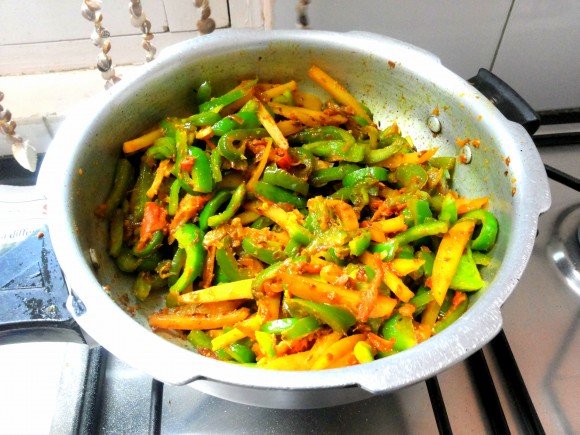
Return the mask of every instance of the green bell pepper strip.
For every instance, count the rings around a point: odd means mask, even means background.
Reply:
[[[136,257],[132,254],[131,250],[123,246],[120,251],[119,255],[116,257],[115,261],[118,268],[123,272],[130,273],[136,271],[142,260]]]
[[[302,195],[308,195],[309,184],[305,181],[274,165],[269,165],[264,170],[262,177],[264,182],[290,190]]]
[[[262,128],[258,128],[254,129],[241,129],[233,130],[221,136],[218,142],[218,148],[221,155],[226,159],[232,162],[239,162],[247,159],[244,154],[245,150],[245,144],[243,144],[238,148],[234,145],[236,141],[241,141],[252,138],[260,139],[269,136],[268,132]]]
[[[196,97],[196,101],[198,105],[206,102],[210,100],[212,91],[211,83],[207,81],[203,81],[200,85],[197,90]]]
[[[321,234],[329,228],[324,224],[331,220],[331,215],[330,210],[326,203],[325,199],[321,196],[311,198],[308,202],[308,210],[309,212],[304,221],[304,227],[313,234],[317,236]]]
[[[209,217],[207,221],[207,226],[214,228],[224,223],[232,218],[241,206],[244,200],[247,191],[246,184],[242,183],[237,187],[233,193],[229,202],[225,210],[218,214]]]
[[[165,298],[166,302],[166,307],[169,308],[174,308],[178,306],[179,306],[179,300],[180,296],[178,292],[174,292],[168,291]]]
[[[450,283],[449,288],[466,292],[471,291],[475,291],[481,289],[485,283],[480,274],[477,266],[473,258],[471,250],[467,247],[464,254],[461,257],[455,273]]]
[[[285,253],[287,257],[293,258],[299,254],[302,246],[302,244],[296,240],[292,239],[287,243],[287,244],[284,250],[284,254]]]
[[[186,223],[177,228],[174,234],[180,248],[185,249],[186,257],[184,267],[181,275],[175,283],[170,287],[169,291],[181,292],[197,278],[201,275],[206,254],[203,244],[204,233],[194,223]]]
[[[149,256],[161,246],[164,238],[163,230],[158,230],[153,233],[151,238],[149,241],[142,249],[138,250],[136,245],[133,249],[132,252],[136,257],[140,258]]]
[[[371,178],[379,181],[383,181],[387,180],[389,172],[386,168],[378,167],[366,167],[350,172],[343,177],[342,183],[344,187],[350,187],[367,178]]]
[[[290,234],[290,238],[303,245],[307,245],[312,240],[312,234],[308,230],[298,223],[298,218],[294,213],[285,211],[280,207],[274,204],[269,206],[260,212],[269,218]]]
[[[401,140],[396,140],[390,145],[386,147],[372,150],[368,150],[363,160],[364,163],[369,164],[373,164],[378,163],[387,159],[391,157],[402,150],[407,142],[403,139]]]
[[[180,180],[174,180],[170,187],[169,200],[167,210],[168,215],[173,216],[176,214],[178,208],[179,202],[179,197],[181,188],[181,184]]]
[[[159,262],[163,260],[163,256],[157,250],[149,256],[142,258],[138,258],[134,256],[130,249],[123,246],[119,255],[115,260],[119,270],[130,273],[136,271],[154,271]]]
[[[355,235],[348,243],[351,255],[358,256],[365,252],[369,246],[371,241],[371,234],[369,230],[364,229],[360,231],[360,234]]]
[[[352,236],[346,231],[337,226],[332,226],[327,230],[316,235],[308,245],[306,249],[310,253],[314,253],[319,252],[333,248],[338,248],[348,243]]]
[[[456,321],[460,316],[464,314],[468,307],[469,303],[468,299],[465,299],[458,305],[449,313],[442,318],[442,319],[435,323],[433,329],[435,333],[439,333]]]
[[[137,277],[133,285],[132,289],[133,293],[139,300],[144,301],[149,295],[152,290],[158,290],[164,288],[166,284],[166,280],[159,277],[159,275],[146,272],[140,272]]]
[[[370,125],[368,121],[364,118],[360,116],[356,115],[351,118],[360,126],[363,127]]]
[[[221,165],[222,167],[221,155],[217,147],[212,150],[210,157],[210,162],[211,174],[213,179],[216,184],[222,181]]]
[[[492,256],[486,253],[485,253],[477,251],[471,253],[474,261],[477,265],[483,266],[487,266],[491,263],[492,259]]]
[[[245,237],[242,241],[242,247],[245,252],[263,262],[270,265],[283,260],[288,257],[287,256],[282,249],[281,245],[274,242],[266,242],[266,247],[256,242],[250,237]]]
[[[175,131],[176,148],[175,163],[173,168],[172,173],[176,178],[183,178],[183,171],[180,166],[182,162],[185,158],[189,156],[189,152],[187,140],[187,132],[182,128],[177,128]]]
[[[428,179],[427,172],[423,169],[421,165],[413,164],[405,164],[398,167],[395,172],[395,178],[399,186],[409,188],[407,189],[420,190],[427,183]]]
[[[316,163],[316,159],[314,155],[309,151],[301,147],[291,147],[288,151],[293,160],[297,164],[295,164],[288,169],[288,172],[302,180],[308,180],[309,176],[313,171]]]
[[[342,247],[338,248],[329,248],[323,255],[324,259],[328,261],[336,264],[343,267],[347,266],[347,260],[346,258],[350,252],[347,248]]]
[[[256,357],[255,353],[251,350],[249,346],[244,345],[238,342],[235,342],[224,348],[225,352],[237,362],[240,363],[256,363]]]
[[[232,90],[221,96],[199,104],[199,112],[215,111],[219,111],[224,107],[244,97],[253,86],[257,83],[257,79],[251,81],[242,87],[241,88]]]
[[[416,293],[414,297],[409,300],[409,303],[414,305],[416,308],[415,313],[418,314],[425,308],[427,304],[433,300],[433,297],[429,289],[423,286],[420,286]]]
[[[293,318],[282,318],[269,321],[265,323],[260,327],[260,331],[272,334],[279,335],[293,326],[297,323],[299,319],[291,317]]]
[[[184,248],[178,248],[175,253],[171,261],[171,266],[169,270],[168,282],[169,286],[173,286],[178,279],[181,271],[184,266],[186,259],[186,252]]]
[[[188,147],[190,156],[194,157],[195,161],[191,170],[191,179],[194,192],[203,193],[208,193],[212,191],[213,187],[213,182],[210,163],[209,159],[205,152],[196,146]]]
[[[133,168],[130,162],[126,159],[119,159],[116,166],[113,186],[104,204],[105,206],[104,213],[105,217],[109,217],[120,204],[133,184],[134,178]],[[146,191],[149,187],[148,185],[145,189]]]
[[[343,180],[347,175],[360,169],[360,167],[354,164],[344,163],[346,164],[339,164],[338,166],[317,170],[312,171],[310,178],[310,183],[316,187],[320,187],[330,182]]]
[[[233,115],[231,115],[224,118],[212,125],[212,129],[215,135],[221,136],[233,130],[240,129],[254,129],[259,128],[261,124],[255,112],[248,111],[246,112],[241,111]]]
[[[392,126],[384,130],[379,133],[378,142],[378,147],[383,148],[401,140],[407,143],[406,139],[405,139],[399,134],[394,132]]]
[[[431,157],[433,158],[429,159],[429,164],[434,167],[440,169],[453,170],[455,166],[456,158],[454,157]]]
[[[372,187],[377,181],[371,178],[366,178],[351,186],[341,188],[328,197],[332,199],[339,199],[345,201],[349,201],[356,207],[362,208],[370,202],[371,193],[375,195],[378,191]]]
[[[149,256],[138,258],[139,262],[137,267],[137,271],[155,271],[159,265],[159,263],[164,260],[163,255],[159,250],[155,250]]]
[[[218,192],[205,206],[199,216],[199,225],[201,230],[206,231],[209,227],[208,221],[210,217],[216,215],[219,210],[224,204],[230,200],[232,196],[232,191],[224,189]]]
[[[382,243],[371,243],[368,248],[371,253],[379,253],[381,260],[386,261],[390,261],[395,258],[395,254],[398,248],[398,243],[395,239],[391,239]]]
[[[222,118],[218,113],[211,111],[205,111],[207,112],[202,112],[188,117],[182,120],[182,122],[188,129],[188,126],[192,125],[196,127],[202,127],[212,125],[220,121]]]
[[[190,344],[196,348],[208,349],[212,349],[211,339],[208,334],[201,330],[193,330],[188,334],[187,339]]]
[[[133,217],[134,222],[140,222],[143,218],[144,214],[145,204],[151,200],[145,195],[153,182],[155,175],[155,171],[142,158],[139,173],[137,180],[130,196],[129,207],[130,213]]]
[[[318,330],[321,326],[319,322],[316,317],[312,316],[308,316],[299,319],[292,325],[281,333],[282,338],[288,340],[294,340],[299,339],[305,337]]]
[[[477,236],[471,243],[471,249],[479,251],[487,251],[492,248],[496,240],[498,232],[498,224],[497,220],[493,214],[485,210],[480,209],[478,210],[474,210],[467,213],[463,214],[461,219],[476,219],[481,227]]]
[[[157,160],[172,159],[175,157],[176,151],[175,139],[171,137],[166,136],[155,140],[154,144],[146,150],[145,155],[150,156]]]
[[[275,203],[288,203],[295,206],[297,208],[304,208],[307,203],[307,197],[296,195],[289,191],[274,185],[261,181],[254,182],[253,189],[255,194]]]
[[[267,217],[265,216],[260,216],[249,226],[252,228],[257,229],[261,229],[266,228],[272,225],[273,221]]]
[[[395,338],[395,342],[393,348],[394,350],[399,351],[405,350],[417,345],[417,340],[412,317],[408,316],[402,316],[399,312],[390,317],[385,323],[382,328],[382,334],[385,339]]]
[[[425,236],[432,236],[445,233],[448,231],[449,227],[447,223],[432,219],[432,220],[427,219],[423,224],[416,225],[396,235],[393,239],[400,245],[401,245],[413,242]]]
[[[254,277],[252,284],[252,290],[258,290],[262,285],[266,281],[272,279],[276,277],[280,268],[284,263],[281,261],[271,265],[263,270]]]
[[[113,211],[110,221],[109,226],[109,254],[114,258],[118,257],[121,252],[123,246],[124,226],[124,214],[122,209],[118,208]]]
[[[432,218],[432,214],[429,202],[426,200],[416,198],[412,198],[407,201],[407,208],[410,212],[411,217],[413,226],[424,224],[427,218]]]
[[[444,195],[441,205],[441,210],[438,217],[438,220],[445,222],[451,225],[455,224],[458,218],[457,206],[454,198],[450,194]]]
[[[421,250],[417,252],[417,258],[421,260],[424,260],[425,262],[421,268],[422,269],[425,276],[430,277],[432,274],[434,263],[435,257],[435,253]]]
[[[325,141],[334,140],[342,141],[348,146],[353,145],[356,141],[353,135],[345,130],[335,126],[323,126],[319,127],[314,127],[305,129],[289,137],[290,143],[297,143],[301,144]]]
[[[284,300],[284,308],[294,317],[302,317],[313,316],[320,322],[329,326],[335,331],[345,335],[351,327],[355,325],[356,319],[351,313],[341,308],[332,305],[319,303],[314,302],[298,298],[292,298]]]
[[[176,125],[179,121],[177,119],[173,118],[166,118],[162,120],[161,120],[159,125],[164,131],[166,137],[176,138],[175,137],[176,129]]]
[[[364,144],[355,143],[350,145],[341,140],[330,140],[326,141],[312,142],[303,145],[303,148],[311,152],[316,156],[320,157],[328,161],[338,161],[355,162],[353,163],[361,162],[365,159],[366,147]]]
[[[221,271],[225,276],[229,282],[233,282],[251,278],[246,270],[241,269],[238,264],[230,245],[232,243],[228,235],[223,241],[223,246],[216,250],[216,261],[219,266]]]
[[[407,245],[402,245],[404,246],[400,246],[396,253],[396,258],[405,259],[415,259],[415,250],[413,246]]]

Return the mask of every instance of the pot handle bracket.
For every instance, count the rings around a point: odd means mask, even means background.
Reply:
[[[82,303],[69,292],[62,272],[55,257],[48,229],[44,227],[30,236],[24,241],[0,256],[0,344],[35,342],[70,342],[83,344],[93,342],[80,328],[67,308],[67,303],[77,311],[83,311]],[[75,298],[78,302],[75,307]]]
[[[489,99],[501,112],[506,118],[523,126],[530,135],[536,132],[540,125],[541,120],[538,114],[521,96],[502,80],[491,72],[481,67],[475,76],[467,81],[471,84]]]

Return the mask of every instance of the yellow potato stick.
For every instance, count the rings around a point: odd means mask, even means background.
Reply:
[[[301,298],[320,303],[326,303],[338,306],[347,310],[356,316],[362,301],[362,292],[341,287],[310,278],[301,276],[293,275],[284,272],[280,274],[280,279],[285,283],[290,286],[292,294]],[[384,296],[379,295],[370,314],[369,318],[390,316],[398,300]]]
[[[247,331],[255,331],[259,329],[262,323],[262,319],[260,315],[255,315],[247,319],[246,319],[234,328],[216,337],[212,341],[212,350],[217,350],[248,336]]]
[[[148,147],[154,144],[155,140],[159,139],[165,135],[164,129],[159,128],[154,130],[139,137],[128,141],[124,142],[123,147],[123,152],[126,154],[130,154]]]
[[[290,106],[271,102],[268,104],[275,114],[280,115],[288,119],[298,121],[306,126],[311,127],[330,125],[336,126],[346,122],[347,118],[342,115],[329,115],[319,110],[313,110],[301,107]]]
[[[244,299],[252,299],[253,295],[251,289],[252,279],[243,280],[229,283],[221,284],[187,293],[183,294],[179,296],[179,304],[195,304],[222,301]]]
[[[275,121],[266,108],[260,101],[259,106],[257,111],[257,115],[260,121],[264,127],[268,132],[272,138],[277,147],[283,149],[288,149],[289,145],[287,140],[283,133],[279,129]]]
[[[417,152],[402,154],[397,154],[377,164],[379,166],[385,167],[389,169],[394,169],[400,166],[407,164],[419,164],[427,162],[430,158],[434,156],[438,150],[438,147],[429,149]]]
[[[290,82],[279,85],[262,92],[260,95],[261,99],[266,102],[271,100],[271,99],[281,95],[287,91],[294,91],[297,89],[297,85],[296,81],[292,80]]]
[[[389,262],[389,268],[399,276],[405,276],[409,274],[418,270],[425,262],[425,260],[417,259],[408,259],[398,258]]]
[[[258,165],[252,174],[252,176],[248,182],[248,185],[253,185],[257,181],[258,181],[264,170],[267,164],[270,152],[272,145],[272,140],[267,138],[267,144],[264,150],[260,161]]]
[[[313,371],[327,368],[335,361],[352,352],[356,344],[360,341],[365,340],[365,334],[356,334],[343,338],[332,345],[316,360],[312,366]]]
[[[286,137],[299,132],[305,128],[299,121],[291,120],[285,120],[277,122],[277,126],[285,137]]]
[[[476,220],[460,220],[443,236],[435,257],[431,279],[431,289],[434,300],[441,306],[454,275],[464,250],[475,228]]]
[[[353,109],[356,115],[361,117],[366,120],[369,124],[373,123],[371,119],[362,106],[343,86],[317,66],[312,66],[308,73],[309,77],[313,80],[329,93],[332,97],[340,103]]]
[[[189,316],[159,312],[149,316],[149,323],[152,328],[158,328],[184,330],[205,330],[221,328],[228,326],[232,326],[248,317],[251,311],[247,308],[241,308],[228,313],[212,315],[202,314],[196,314]]]
[[[315,95],[305,92],[297,90],[293,92],[294,99],[297,106],[303,107],[307,109],[316,110],[321,110],[322,106],[322,101]]]

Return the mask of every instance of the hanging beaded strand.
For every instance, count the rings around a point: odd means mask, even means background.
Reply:
[[[95,46],[99,47],[101,50],[97,58],[97,67],[101,73],[101,75],[105,81],[105,89],[109,89],[114,84],[121,79],[115,74],[115,70],[112,64],[112,60],[109,54],[111,48],[111,44],[109,39],[110,33],[102,24],[103,16],[100,11],[101,7],[101,0],[83,0],[81,11],[82,16],[89,21],[94,22],[94,28],[91,36],[91,40]]]
[[[216,24],[214,20],[210,17],[211,13],[211,9],[209,5],[209,0],[195,0],[194,4],[197,9],[201,8],[201,16],[197,23],[197,27],[201,35],[211,33],[216,29]]]
[[[147,53],[145,58],[148,63],[154,59],[156,53],[156,49],[150,42],[154,37],[153,33],[151,33],[151,24],[142,9],[141,0],[130,0],[129,5],[129,12],[131,16],[131,23],[134,27],[139,28],[142,34],[142,42],[141,44],[143,48]]]
[[[308,6],[310,4],[310,0],[298,0],[296,7],[297,15],[297,27],[301,29],[309,29],[309,20],[307,12]]]
[[[0,132],[6,135],[8,141],[11,145],[13,156],[20,165],[33,173],[36,169],[37,163],[37,151],[29,142],[18,135],[15,131],[17,124],[12,118],[11,112],[0,104]],[[0,91],[0,101],[1,103],[4,97],[4,93]]]

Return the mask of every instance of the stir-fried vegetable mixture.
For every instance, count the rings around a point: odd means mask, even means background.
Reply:
[[[153,292],[165,292],[166,307],[148,317],[152,329],[180,330],[198,352],[212,358],[271,369],[300,370],[333,368],[369,362],[410,348],[446,328],[467,310],[469,294],[485,285],[478,268],[486,265],[498,231],[497,219],[486,210],[487,198],[461,198],[450,186],[456,158],[435,156],[437,147],[417,152],[410,137],[405,137],[396,124],[379,129],[370,111],[324,71],[313,65],[308,76],[329,94],[328,102],[300,90],[295,81],[279,84],[244,81],[222,96],[212,97],[211,84],[205,81],[195,92],[199,112],[186,118],[167,117],[155,129],[122,145],[125,156],[118,161],[112,192],[96,213],[110,221],[110,253],[121,271],[137,273],[133,291],[138,300],[145,300]]]

